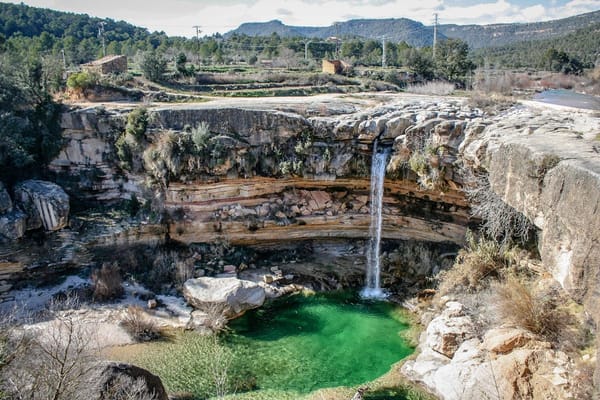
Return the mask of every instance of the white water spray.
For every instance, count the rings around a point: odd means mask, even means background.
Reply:
[[[385,298],[387,295],[380,285],[380,248],[382,225],[382,214],[384,183],[386,167],[389,150],[385,148],[378,152],[377,143],[375,141],[373,151],[371,172],[370,211],[371,220],[370,225],[370,238],[367,251],[367,269],[365,286],[360,295],[365,298]]]

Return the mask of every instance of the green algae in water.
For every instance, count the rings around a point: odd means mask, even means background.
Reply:
[[[245,368],[255,373],[257,388],[288,390],[305,393],[321,388],[355,385],[370,381],[386,373],[392,364],[411,354],[413,350],[401,336],[401,332],[410,327],[394,312],[395,306],[381,302],[363,302],[348,296],[317,295],[308,297],[296,296],[275,302],[268,307],[250,312],[232,323],[234,333],[227,338],[227,342],[246,363]]]
[[[238,393],[251,390],[267,393],[279,392],[278,398],[295,398],[320,388],[343,386],[353,386],[368,382],[387,373],[392,365],[414,351],[403,338],[401,333],[410,327],[401,317],[396,306],[382,302],[364,302],[346,294],[319,294],[312,296],[293,296],[273,302],[263,308],[246,313],[243,317],[231,322],[232,331],[220,338],[219,347],[232,355],[232,363],[229,369],[230,389]],[[169,391],[187,391],[199,398],[206,398],[213,394],[213,386],[207,373],[210,369],[210,362],[206,355],[212,339],[187,333],[173,343],[151,344],[136,361],[161,377]]]

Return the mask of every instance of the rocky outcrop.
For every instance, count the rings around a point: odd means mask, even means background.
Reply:
[[[462,343],[474,337],[473,330],[474,332],[473,324],[470,317],[465,314],[462,304],[455,302],[448,302],[443,312],[437,317],[432,320],[427,327],[426,333],[427,341],[425,345],[435,351],[447,357],[452,358]]]
[[[5,188],[3,183],[1,181],[0,183],[0,214],[11,211],[13,206],[10,196]]]
[[[550,344],[523,330],[514,328],[499,328],[488,331],[483,341],[478,339],[470,318],[466,316],[460,303],[449,301],[445,306],[440,315],[433,319],[421,336],[419,346],[420,352],[416,359],[407,361],[402,367],[402,372],[411,379],[420,382],[442,399],[449,400],[488,398],[486,399],[555,398],[569,398],[571,380],[573,376],[572,363],[568,356],[561,351],[551,349]]]
[[[461,146],[462,158],[471,164],[484,167],[488,171],[491,188],[508,204],[528,217],[538,229],[538,248],[544,267],[578,301],[583,303],[588,314],[594,321],[596,327],[600,326],[600,316],[596,311],[600,306],[600,229],[600,157],[597,142],[597,133],[600,129],[600,120],[589,112],[540,107],[529,104],[527,108],[516,109],[494,121],[477,136],[468,137]],[[600,387],[600,368],[597,368],[596,387]]]
[[[29,180],[18,183],[14,189],[14,202],[0,181],[0,238],[15,240],[23,237],[27,230],[43,228],[47,231],[55,231],[64,228],[68,221],[70,205],[68,196],[61,187],[51,182],[36,180]]]
[[[157,400],[168,400],[168,395],[159,377],[142,368],[129,364],[112,362],[107,364],[99,371],[98,378],[93,382],[98,388],[98,394],[92,394],[92,400],[112,400],[116,398],[125,398],[133,400],[146,400],[151,398]]]
[[[27,214],[27,229],[34,229],[43,228],[47,231],[55,231],[61,229],[67,225],[70,210],[69,197],[60,186],[53,183],[39,180],[27,180],[16,185],[14,190],[15,194],[15,200],[19,205]]]
[[[19,210],[17,209],[12,209],[11,211],[0,213],[0,239],[3,237],[7,239],[14,240],[18,239],[24,236],[27,229],[27,215]]]
[[[259,307],[264,303],[266,297],[264,288],[253,282],[238,279],[234,277],[222,278],[218,278],[202,277],[202,278],[191,279],[185,282],[183,288],[183,294],[187,302],[196,309],[214,314],[217,309],[217,315],[221,314],[230,319],[236,318],[248,310]]]

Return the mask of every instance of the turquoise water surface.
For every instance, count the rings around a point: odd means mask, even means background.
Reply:
[[[233,332],[225,341],[244,362],[243,368],[255,375],[257,389],[292,390],[302,394],[324,387],[351,386],[370,381],[386,373],[394,363],[411,354],[413,350],[400,334],[410,327],[401,317],[398,309],[389,303],[360,301],[357,297],[345,295],[329,295],[320,294],[312,296],[295,296],[277,301],[266,307],[248,313],[231,324]]]

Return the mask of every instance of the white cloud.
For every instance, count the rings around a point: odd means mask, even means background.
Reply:
[[[396,0],[288,0],[284,2],[277,0],[132,0],[125,1],[119,0],[88,1],[72,0],[24,0],[26,4],[68,11],[87,13],[91,15],[127,21],[154,30],[161,30],[173,35],[194,36],[193,25],[201,25],[203,34],[222,33],[235,28],[244,22],[257,22],[280,19],[285,23],[291,25],[326,26],[331,24],[335,21],[346,20],[348,15],[364,18],[411,18],[430,26],[431,22],[434,11],[439,13],[441,23],[454,23],[463,24],[472,23],[483,24],[513,22],[530,22],[571,16],[600,9],[600,0],[572,0],[563,5],[555,0],[539,0],[538,4],[528,6],[522,5],[516,0],[483,0],[479,3],[472,1],[471,5],[459,5],[453,0],[420,0],[416,1]]]

